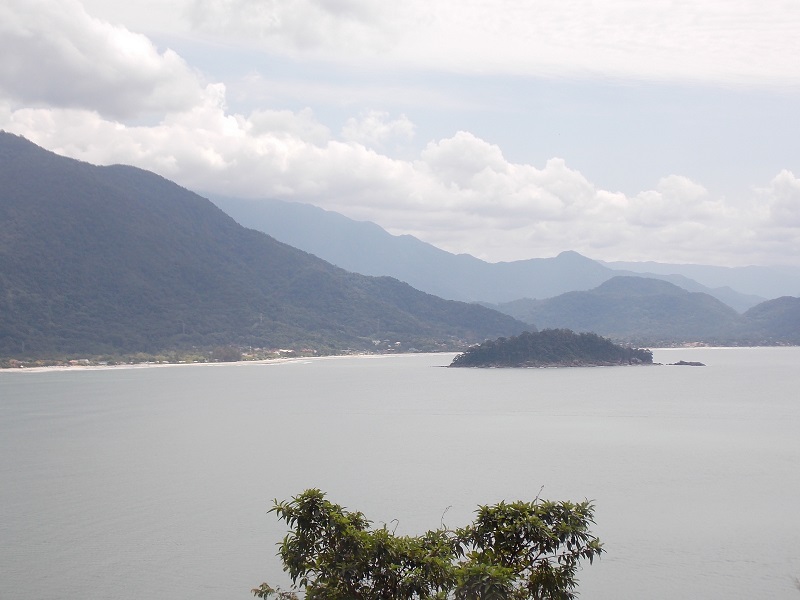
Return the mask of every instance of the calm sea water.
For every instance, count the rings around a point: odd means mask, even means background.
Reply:
[[[286,529],[266,512],[274,498],[285,499],[311,486],[328,491],[329,498],[407,533],[468,523],[477,504],[536,497],[596,501],[596,533],[604,540],[608,554],[580,574],[582,598],[603,600],[699,598],[715,600],[749,598],[800,599],[795,580],[800,574],[800,348],[655,350],[656,361],[701,360],[708,367],[637,367],[520,370],[443,369],[453,355],[317,359],[274,363],[0,374],[0,599],[65,599],[176,600],[246,599],[259,582],[286,583],[274,552]]]

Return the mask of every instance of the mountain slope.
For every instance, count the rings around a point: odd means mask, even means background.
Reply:
[[[720,289],[724,293],[726,288],[735,290],[739,293],[756,297],[772,299],[784,296],[800,296],[800,267],[780,266],[767,267],[763,266],[730,267],[690,264],[677,264],[646,262],[608,262],[602,264],[616,270],[623,271],[628,274],[668,276],[677,275],[689,278],[714,290]]]
[[[638,277],[618,276],[589,291],[571,292],[541,301],[523,300],[499,305],[498,308],[526,322],[535,323],[540,328],[566,328],[582,332],[590,331],[602,335],[643,345],[652,345],[698,341],[722,343],[729,343],[739,335],[741,317],[735,310],[706,294],[688,292],[668,282]]]
[[[473,302],[501,303],[524,298],[548,298],[570,291],[589,290],[616,276],[635,273],[616,270],[574,252],[564,252],[553,258],[541,258],[509,262],[488,263],[469,255],[456,255],[446,252],[409,235],[394,236],[373,223],[354,221],[340,214],[306,204],[263,199],[253,200],[213,197],[215,203],[243,225],[265,232],[288,244],[303,249],[345,269],[368,275],[388,275],[409,283],[414,287],[445,298]],[[684,276],[668,273],[635,274],[669,281],[689,291],[706,292],[742,312],[764,299],[740,294],[731,289],[710,289]]]
[[[371,347],[373,339],[391,338],[419,346],[436,341],[449,344],[517,333],[522,326],[511,318],[482,307],[447,301],[418,291],[390,278],[371,278],[347,272],[259,232],[242,227],[207,200],[149,172],[125,166],[99,167],[58,156],[10,134],[0,132],[0,355],[76,352],[131,351],[234,343],[266,347],[308,345],[337,349]]]
[[[744,323],[743,327],[747,335],[755,344],[788,343],[796,345],[800,344],[800,298],[785,296],[759,304],[746,312],[744,316]]]
[[[418,289],[447,298],[464,301],[504,302],[524,297],[546,298],[575,289],[591,289],[617,273],[574,252],[566,252],[554,258],[544,258],[510,262],[488,263],[467,254],[454,255],[408,235],[394,236],[374,223],[355,221],[340,214],[305,204],[264,199],[252,200],[212,197],[214,203],[243,225],[265,232],[284,242],[312,253],[347,270],[369,275],[388,275],[407,282]]]

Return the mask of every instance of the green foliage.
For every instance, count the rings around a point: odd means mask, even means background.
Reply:
[[[242,354],[241,350],[232,346],[221,346],[213,349],[211,353],[212,360],[216,362],[239,362],[242,358]]]
[[[748,310],[744,315],[746,322],[745,328],[749,335],[749,339],[758,344],[768,345],[786,343],[800,346],[800,298],[784,296],[776,299],[764,302]]]
[[[593,333],[583,333],[577,334],[567,329],[548,329],[538,332],[526,332],[511,338],[500,338],[471,348],[456,357],[450,366],[457,367],[505,367],[548,366],[553,365],[564,366],[632,364],[652,364],[652,352],[648,350],[620,346]]]
[[[257,598],[297,599],[296,589],[301,589],[308,600],[448,600],[508,599],[567,600],[575,597],[576,576],[581,559],[591,561],[603,552],[601,542],[588,531],[593,522],[594,506],[588,501],[578,503],[543,501],[504,503],[479,507],[475,521],[471,525],[453,530],[444,527],[417,537],[397,536],[385,527],[370,530],[370,523],[361,512],[350,512],[326,499],[321,491],[312,488],[286,502],[276,502],[272,509],[291,529],[280,545],[279,556],[295,587],[289,591],[273,588],[265,583],[252,591]]]

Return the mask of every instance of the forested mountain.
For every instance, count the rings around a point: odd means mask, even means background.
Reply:
[[[523,298],[545,299],[570,291],[589,290],[616,276],[635,274],[630,271],[616,270],[570,250],[552,258],[538,258],[511,262],[489,263],[468,255],[456,255],[446,252],[409,235],[394,236],[374,223],[355,221],[337,213],[306,204],[264,199],[252,200],[218,197],[211,197],[216,204],[242,224],[267,233],[286,243],[316,255],[347,270],[369,275],[388,275],[409,283],[419,289],[448,299],[494,303],[507,302]],[[756,295],[740,293],[731,287],[718,286],[706,287],[674,270],[657,273],[635,273],[639,275],[668,281],[689,291],[709,293],[742,313],[765,299]]]
[[[747,311],[744,315],[744,335],[755,344],[788,343],[800,345],[800,298],[786,296],[762,303]]]
[[[391,339],[423,349],[521,332],[524,326],[510,317],[480,306],[442,300],[387,277],[374,278],[350,273],[256,231],[242,227],[207,200],[157,175],[128,166],[99,167],[55,155],[17,136],[0,131],[0,355],[27,356],[61,353],[131,352],[230,344],[276,347],[309,346],[333,350],[373,348],[373,340]]]
[[[577,331],[590,331],[619,340],[626,340],[636,344],[651,346],[686,342],[737,343],[746,339],[744,328],[745,319],[734,310],[720,301],[705,293],[691,293],[665,281],[639,277],[618,276],[592,290],[583,292],[571,292],[546,300],[524,300],[498,305],[498,309],[529,323],[535,323],[540,328],[567,328]]]

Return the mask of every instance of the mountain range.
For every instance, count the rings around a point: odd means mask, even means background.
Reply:
[[[371,222],[361,222],[311,205],[274,200],[254,200],[214,197],[213,201],[241,223],[272,234],[278,238],[350,270],[373,275],[384,274],[403,279],[418,288],[443,297],[477,302],[505,313],[538,328],[566,328],[582,332],[593,332],[629,343],[654,346],[693,343],[767,345],[800,343],[800,300],[792,296],[800,291],[800,269],[789,267],[748,267],[736,268],[655,263],[602,263],[568,250],[555,257],[492,264],[468,255],[449,253],[408,235],[395,236]]]
[[[721,345],[749,345],[800,344],[800,298],[785,297],[763,302],[741,314],[719,300],[705,293],[688,291],[666,281],[636,276],[616,276],[591,290],[569,292],[544,300],[524,299],[492,306],[527,323],[535,323],[540,328],[567,328],[577,331],[594,333],[636,345],[667,346],[690,342],[700,342]]]
[[[527,326],[487,307],[437,298],[390,277],[371,277],[352,273],[239,224],[206,199],[152,173],[128,166],[101,167],[58,156],[14,135],[0,131],[0,356],[41,356],[60,353],[149,352],[172,348],[191,348],[230,344],[278,348],[310,347],[332,352],[379,348],[388,343],[399,349],[451,349],[492,337],[517,334]]]
[[[125,165],[101,167],[59,156],[15,135],[0,132],[0,357],[38,357],[56,355],[149,352],[220,347],[309,348],[322,353],[373,350],[454,350],[485,340],[542,328],[564,328],[591,332],[642,345],[700,342],[730,344],[800,344],[800,299],[786,295],[770,300],[732,287],[741,272],[708,269],[720,285],[710,288],[679,273],[636,274],[631,268],[615,269],[571,251],[552,258],[492,264],[467,255],[453,255],[409,236],[394,236],[374,224],[357,222],[309,205],[214,198],[216,204],[153,173]],[[753,282],[764,281],[771,293],[795,286],[794,270],[786,269],[777,280],[769,269],[745,271]],[[646,264],[651,271],[670,267]]]
[[[767,299],[787,295],[800,295],[800,268],[756,267],[732,268],[695,265],[676,265],[656,263],[601,263],[569,250],[551,258],[538,258],[509,262],[490,263],[469,255],[449,253],[409,235],[394,236],[374,223],[352,220],[338,213],[327,211],[312,205],[268,199],[255,200],[212,196],[212,201],[242,224],[267,233],[288,244],[314,254],[347,270],[369,275],[388,275],[407,282],[416,288],[444,298],[472,302],[504,303],[524,298],[545,299],[570,291],[589,290],[616,276],[633,275],[665,280],[691,292],[704,292],[742,312]]]

